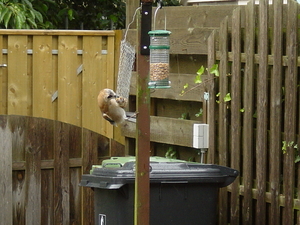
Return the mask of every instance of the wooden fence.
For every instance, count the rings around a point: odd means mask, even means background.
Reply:
[[[209,103],[208,122],[210,126],[210,147],[208,153],[208,162],[232,167],[240,171],[240,176],[227,190],[223,189],[220,194],[219,217],[219,224],[262,224],[266,225],[293,224],[300,224],[299,177],[300,168],[298,163],[300,155],[300,141],[299,137],[300,123],[300,110],[299,99],[300,89],[299,69],[300,65],[299,48],[299,31],[298,20],[300,7],[296,1],[288,1],[287,5],[282,4],[281,1],[274,1],[273,5],[268,5],[268,1],[260,1],[259,7],[254,5],[254,1],[250,1],[246,8],[237,8],[233,11],[232,16],[225,17],[221,23],[219,32],[213,32],[208,39],[208,68],[218,62],[220,74],[218,78],[211,74],[208,78]],[[224,97],[230,93],[231,101],[225,102]],[[215,100],[221,101],[218,105]]]
[[[19,225],[26,224],[36,225],[71,224],[94,224],[94,195],[92,189],[79,187],[80,180],[83,173],[88,173],[92,165],[101,163],[101,159],[112,156],[124,156],[124,148],[117,142],[97,133],[84,128],[53,120],[31,117],[7,115],[0,115],[0,190],[1,195],[0,208],[0,224],[15,224]]]
[[[113,127],[108,123],[101,119],[96,99],[99,92],[102,88],[115,88],[115,75],[117,72],[117,68],[119,56],[119,45],[121,37],[121,31],[96,31],[30,30],[0,30],[0,64],[5,64],[8,66],[0,68],[0,114],[33,116],[57,120],[90,129],[111,138],[121,139],[117,132],[114,134]]]
[[[220,191],[219,212],[219,224],[247,224],[251,225],[300,224],[299,177],[300,172],[299,159],[300,104],[299,75],[300,60],[299,53],[299,4],[292,0],[285,4],[279,0],[268,6],[268,0],[261,0],[258,6],[251,0],[247,6],[227,5],[201,5],[194,7],[167,7],[157,12],[156,29],[164,29],[166,21],[166,28],[172,32],[170,36],[170,79],[172,84],[170,89],[155,90],[151,94],[151,129],[152,153],[158,155],[164,155],[170,146],[177,150],[177,158],[198,160],[196,151],[191,148],[192,124],[201,122],[210,123],[210,146],[207,156],[207,162],[228,166],[240,170],[240,176],[235,183]],[[190,92],[183,96],[178,96],[185,83],[193,86],[195,74],[201,65],[210,68],[215,63],[219,64],[220,77],[217,78],[210,74],[206,77],[203,86]],[[130,140],[135,138],[135,129],[130,123],[125,129],[124,133]],[[140,1],[129,1],[130,5],[127,15],[129,19]],[[129,33],[129,39],[137,45],[136,34],[137,30],[133,28]],[[191,121],[178,120],[182,112],[189,112]],[[198,118],[192,116],[199,108],[203,108],[203,116]],[[204,91],[209,92],[209,101],[203,100]],[[130,95],[135,96],[136,88],[133,82]],[[229,94],[232,100],[225,102],[224,97]]]

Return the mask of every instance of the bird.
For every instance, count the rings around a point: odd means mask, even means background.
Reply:
[[[126,119],[126,113],[124,109],[126,107],[127,103],[127,99],[123,97],[116,94],[113,90],[106,88],[100,91],[97,99],[98,101],[98,105],[102,114],[103,118],[110,122],[111,125],[117,126],[118,124],[122,124]]]

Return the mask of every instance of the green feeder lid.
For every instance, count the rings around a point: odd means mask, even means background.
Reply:
[[[163,36],[168,36],[172,33],[170,31],[164,30],[152,30],[154,31],[150,31],[147,33],[151,36],[156,36],[154,35]]]

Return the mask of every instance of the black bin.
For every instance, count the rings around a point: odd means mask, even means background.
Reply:
[[[217,220],[217,214],[218,192],[219,188],[227,186],[233,182],[238,175],[238,171],[230,168],[217,165],[195,163],[178,160],[171,160],[159,157],[150,157],[150,225],[215,225]],[[135,157],[115,157],[108,160],[103,161],[102,166],[93,166],[91,173],[82,175],[81,186],[94,188],[95,208],[95,224],[100,225],[134,225],[134,192],[135,170]]]

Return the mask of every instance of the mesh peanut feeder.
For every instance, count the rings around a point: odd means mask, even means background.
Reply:
[[[154,30],[148,32],[150,39],[150,80],[148,84],[149,89],[150,88],[170,88],[169,73],[169,51],[170,47],[169,38],[171,32],[166,30]]]

